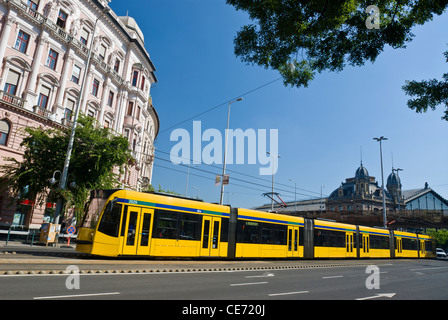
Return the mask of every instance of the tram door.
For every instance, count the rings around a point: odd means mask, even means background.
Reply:
[[[204,215],[203,220],[201,243],[200,256],[219,256],[220,231],[221,218],[217,217],[205,217]]]
[[[402,238],[396,238],[396,256],[398,257],[402,256]]]
[[[424,240],[420,240],[420,248],[419,257],[425,257],[425,252],[426,254],[425,249],[426,251],[425,246],[425,242]]]
[[[153,211],[152,209],[133,207],[129,206],[127,210],[125,210],[122,226],[122,230],[121,234],[122,238],[122,255],[150,255],[151,230]]]
[[[347,231],[346,236],[346,257],[355,257],[356,255],[356,250],[354,250],[354,234],[352,233],[348,233]]]
[[[290,257],[298,257],[299,255],[298,247],[299,235],[299,227],[292,226],[288,226],[288,249],[287,256]]]
[[[365,257],[369,257],[370,255],[370,242],[369,235],[367,234],[362,234],[362,256]]]

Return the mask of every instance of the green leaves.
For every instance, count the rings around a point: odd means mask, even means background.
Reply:
[[[414,110],[418,113],[426,112],[428,108],[435,110],[438,105],[443,104],[445,105],[446,109],[442,118],[443,120],[448,121],[448,73],[444,73],[442,82],[435,79],[419,81],[406,81],[406,84],[402,88],[408,96],[416,96],[416,98],[408,100],[407,104],[410,109]],[[448,51],[443,54],[447,57],[447,63],[448,61]]]
[[[347,63],[354,66],[360,66],[369,61],[373,63],[386,45],[396,48],[404,48],[407,42],[412,41],[411,27],[431,21],[434,14],[441,15],[448,5],[448,0],[407,0],[403,1],[381,0],[374,3],[370,1],[340,0],[265,0],[261,1],[247,0],[227,0],[227,4],[234,6],[238,10],[246,11],[254,22],[241,28],[234,40],[234,52],[244,62],[278,70],[282,74],[285,84],[297,87],[307,86],[317,73],[326,70],[340,72]],[[380,13],[380,29],[368,29],[365,23],[370,14],[365,11],[370,4],[376,5]],[[294,72],[289,72],[285,67],[291,62],[297,66]]]
[[[97,127],[94,119],[86,116],[80,115],[75,137],[74,146],[68,171],[67,188],[63,193],[66,200],[71,200],[69,204],[75,206],[75,211],[80,215],[90,189],[111,188],[118,185],[118,177],[114,172],[115,168],[125,166],[132,158],[128,141],[125,137],[114,135],[106,128]],[[44,201],[49,190],[55,190],[58,186],[66,155],[71,128],[67,128],[63,130],[53,130],[27,127],[25,131],[25,137],[21,145],[25,150],[22,163],[10,158],[7,165],[0,167],[0,171],[9,182],[9,186],[18,197],[26,186],[28,191],[26,197],[40,202]],[[52,186],[49,181],[53,174],[59,182]],[[68,186],[73,180],[77,185],[73,188]]]

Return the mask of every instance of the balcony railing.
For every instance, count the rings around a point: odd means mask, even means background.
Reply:
[[[9,105],[22,108],[24,107],[26,101],[23,99],[0,90],[0,101]]]
[[[37,105],[36,104],[33,108],[35,113],[43,117],[50,118],[48,119],[55,120],[55,114],[52,112],[41,107]]]

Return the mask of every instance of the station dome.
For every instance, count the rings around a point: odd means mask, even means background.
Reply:
[[[361,165],[356,171],[355,175],[355,179],[368,179],[369,177],[369,175],[367,169],[361,164]]]
[[[397,187],[401,187],[401,182],[399,177],[397,173],[394,172],[390,174],[387,179],[387,183],[386,185],[387,187],[392,186]]]

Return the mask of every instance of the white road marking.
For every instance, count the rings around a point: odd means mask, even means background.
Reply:
[[[244,283],[234,284],[230,284],[230,286],[240,286],[251,285],[266,284],[269,282],[254,282],[252,283]]]
[[[108,293],[96,293],[86,294],[68,295],[53,296],[39,297],[34,297],[33,299],[37,300],[40,299],[54,299],[67,298],[82,297],[97,296],[112,295],[116,295],[121,294],[118,292],[112,292]]]
[[[337,278],[341,278],[345,276],[341,275],[338,275],[336,276],[330,276],[322,277],[322,279],[328,279]]]
[[[299,291],[295,292],[288,292],[282,293],[268,294],[268,296],[276,296],[289,295],[298,294],[309,293],[309,291]]]

